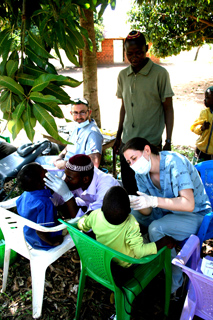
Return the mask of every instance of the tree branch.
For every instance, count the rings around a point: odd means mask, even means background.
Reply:
[[[199,22],[206,24],[208,26],[212,26],[213,28],[213,23],[210,22],[206,20],[200,19],[199,18]],[[191,19],[192,17],[192,19],[197,21],[197,17],[193,16],[190,16]]]
[[[177,39],[192,33],[195,33],[203,30],[209,27],[207,26],[204,27],[196,30],[190,31],[189,32],[182,34],[184,35],[174,37],[173,39]]]

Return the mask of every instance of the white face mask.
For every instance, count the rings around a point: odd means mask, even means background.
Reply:
[[[79,129],[84,127],[88,125],[90,123],[88,118],[86,121],[79,123],[77,122],[75,123],[77,128],[79,128]]]
[[[151,168],[151,157],[148,161],[143,155],[131,166],[130,167],[136,172],[134,173],[141,174],[145,175],[149,173]]]

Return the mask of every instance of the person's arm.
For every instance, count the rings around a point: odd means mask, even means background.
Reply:
[[[67,162],[63,160],[67,152],[67,145],[61,152],[58,156],[58,158],[57,159],[53,161],[53,164],[59,169],[65,169],[66,163]]]
[[[162,209],[165,209],[169,211],[193,212],[195,204],[193,189],[184,189],[179,191],[179,196],[174,198],[163,198],[154,196],[150,196],[146,194],[140,192],[136,192],[140,195],[139,196],[134,198],[131,202],[131,207],[135,210],[137,210],[144,215],[146,215],[150,214],[153,207],[158,207]]]
[[[173,128],[174,120],[174,114],[172,97],[167,97],[163,103],[164,114],[166,130],[166,140],[163,150],[167,150],[171,151],[171,141]]]
[[[113,149],[116,154],[117,154],[121,143],[121,137],[123,130],[123,124],[125,116],[125,111],[124,102],[122,98],[122,102],[120,111],[119,124],[117,133],[114,145],[113,144]]]
[[[91,219],[92,215],[89,215],[89,217],[86,213],[84,216],[80,218],[77,225],[78,227],[78,229],[85,231],[83,232],[87,232],[92,228]]]
[[[71,199],[65,202],[64,203],[64,204],[59,207],[59,209],[62,214],[64,219],[66,219],[75,218],[79,210],[79,209],[78,205],[77,205],[74,197],[71,198]]]
[[[179,191],[179,197],[173,198],[164,198],[158,197],[158,207],[164,209],[166,209],[172,211],[178,211],[193,212],[195,205],[194,194],[192,189],[185,189]]]
[[[94,165],[94,166],[98,168],[100,164],[101,160],[101,154],[99,153],[93,153],[88,155],[91,159]]]

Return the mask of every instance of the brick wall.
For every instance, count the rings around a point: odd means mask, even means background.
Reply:
[[[114,63],[113,52],[113,40],[117,40],[115,39],[104,39],[102,42],[102,50],[101,52],[97,52],[97,63],[100,64],[112,64]],[[157,58],[154,56],[149,56],[149,53],[146,55],[151,58],[153,62],[158,63],[159,63],[159,58]],[[80,50],[79,53],[79,62],[82,67],[82,50]],[[128,63],[128,61],[125,54],[125,50],[123,48],[124,52],[124,63]],[[151,45],[148,46],[151,47]],[[119,38],[118,40],[120,40]]]

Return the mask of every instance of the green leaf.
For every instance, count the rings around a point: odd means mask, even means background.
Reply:
[[[0,104],[1,111],[4,112],[11,112],[11,92],[9,92],[9,94],[5,100]]]
[[[13,77],[15,73],[18,69],[18,61],[10,60],[6,63],[7,76],[8,75],[9,77]]]
[[[4,75],[5,73],[6,60],[3,60],[0,64],[0,75]]]
[[[32,91],[36,92],[38,91],[42,91],[50,82],[51,81],[61,80],[62,81],[66,79],[66,77],[58,75],[52,74],[43,74],[40,76],[34,81],[34,85],[32,89]]]
[[[45,71],[36,66],[35,66],[31,64],[26,64],[28,65],[24,65],[24,72],[25,72],[31,75],[36,76],[36,78],[43,74],[45,74]]]
[[[33,112],[35,117],[39,122],[52,137],[58,137],[57,126],[53,117],[42,107],[38,104],[33,104]]]
[[[3,55],[5,51],[5,45],[8,41],[9,35],[10,34],[9,29],[6,29],[1,32],[0,33],[0,55]]]
[[[71,103],[69,95],[61,88],[58,86],[52,83],[50,83],[43,91],[42,93],[48,95],[52,95],[54,96],[62,102],[62,104],[66,105]]]
[[[74,65],[79,66],[79,64],[74,54],[73,53],[73,47],[70,43],[70,41],[67,41],[66,47],[65,48],[65,52],[68,58]]]
[[[23,73],[21,73],[17,75],[16,78],[19,83],[23,85],[33,86],[34,85],[34,81],[36,78],[35,76]]]
[[[78,86],[83,83],[83,81],[79,81],[70,77],[66,77],[66,79],[62,81],[57,81],[56,84],[60,86],[64,85],[72,87],[74,87],[74,88]]]
[[[16,121],[14,126],[12,128],[12,139],[15,140],[15,139],[22,128],[24,128],[24,124],[22,120],[20,119]]]
[[[57,55],[60,61],[61,66],[64,68],[64,66],[63,62],[61,58],[60,52],[58,46],[58,45],[55,41],[54,46],[54,48]]]
[[[12,118],[15,120],[21,119],[19,118],[21,117],[24,110],[25,110],[25,106],[26,100],[24,100],[20,103],[19,103],[12,115]]]
[[[42,58],[36,54],[37,53],[33,51],[30,46],[27,45],[26,48],[26,53],[31,60],[36,63],[39,67],[43,68],[45,67],[46,61],[45,62],[44,59],[45,58]],[[45,59],[46,60],[46,57]]]
[[[54,96],[50,95],[43,95],[42,93],[38,92],[32,92],[30,95],[30,99],[31,99],[36,102],[40,102],[45,103],[54,102],[59,104],[63,103],[61,101],[57,99]]]
[[[31,119],[31,108],[29,104],[27,102],[27,109],[25,113],[25,116],[26,120],[24,122],[24,128],[26,132],[27,136],[29,139],[29,140],[33,142],[34,137],[35,133],[35,131],[32,126]]]
[[[45,71],[51,74],[56,74],[57,76],[57,72],[54,66],[55,65],[50,64],[52,63],[47,62],[45,67]]]
[[[56,22],[55,29],[56,34],[58,39],[58,41],[63,49],[66,45],[66,41],[65,30],[64,24],[62,20],[58,20],[58,22]]]
[[[44,58],[54,58],[53,56],[46,51],[42,44],[40,37],[37,36],[30,32],[29,33],[29,38],[28,36],[29,42],[29,44],[32,49],[40,56]]]
[[[19,58],[17,50],[16,50],[12,51],[12,52],[9,57],[9,60],[14,60],[17,61],[15,60],[19,61]]]
[[[44,103],[46,104],[40,102],[39,105],[43,107],[46,110],[50,112],[51,112],[51,114],[55,117],[60,118],[64,118],[63,112],[62,111],[60,107],[56,104],[50,103],[52,104],[48,103]]]
[[[7,98],[10,93],[10,91],[6,90],[5,90],[1,92],[0,98],[0,102],[4,102]]]
[[[11,39],[9,39],[3,46],[4,50],[2,54],[3,61],[7,60],[8,55],[11,49],[12,44],[13,40]]]
[[[19,95],[24,95],[24,91],[23,87],[14,80],[12,78],[5,76],[0,76],[0,85]]]
[[[66,28],[66,30],[69,35],[71,39],[76,45],[78,48],[83,49],[84,47],[84,43],[82,35],[77,31],[72,30],[68,28]]]

